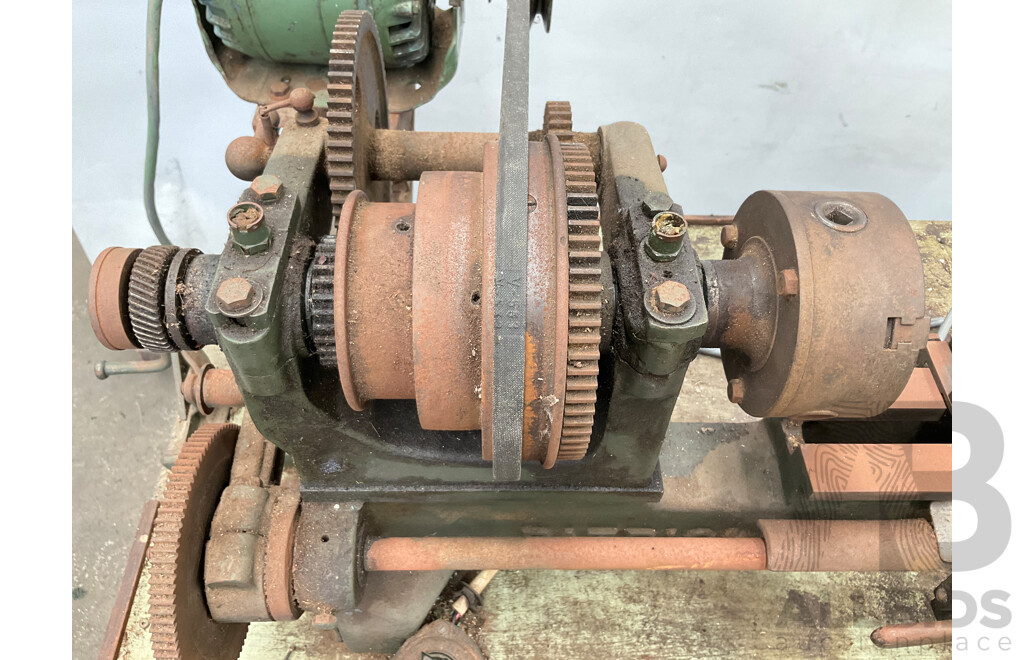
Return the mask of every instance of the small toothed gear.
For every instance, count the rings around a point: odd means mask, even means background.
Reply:
[[[135,261],[130,274],[128,294],[128,311],[132,329],[139,344],[147,350],[158,352],[169,352],[175,349],[164,324],[164,287],[169,264],[180,248],[173,246],[154,246],[143,250]]]
[[[368,190],[370,179],[364,152],[375,128],[387,128],[388,114],[382,53],[373,16],[369,11],[349,10],[340,13],[333,35],[328,71],[327,152],[327,164],[334,217],[338,216],[348,194],[357,189]]]
[[[570,103],[565,101],[548,101],[545,105],[543,124],[543,131],[545,135],[554,135],[560,143],[564,143],[571,142],[573,137],[572,122],[572,113]]]
[[[326,367],[337,367],[337,354],[334,319],[334,277],[336,238],[333,234],[323,238],[317,246],[307,274],[307,287],[306,306],[308,330],[316,353],[321,364]]]
[[[560,145],[564,166],[567,207],[569,250],[569,321],[566,387],[562,430],[557,460],[580,460],[586,455],[592,433],[597,395],[601,333],[603,288],[601,280],[601,240],[597,188],[592,158],[586,145],[563,141]]]
[[[202,577],[202,556],[215,508],[228,482],[239,426],[231,424],[206,424],[198,428],[183,445],[167,480],[154,523],[149,552],[150,565],[149,598],[151,642],[155,658],[181,660],[235,660],[240,654],[248,628],[247,623],[223,623],[212,620],[205,605],[205,589]]]

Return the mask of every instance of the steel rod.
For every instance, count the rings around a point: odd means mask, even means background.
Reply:
[[[450,538],[428,537],[423,538],[394,537],[375,540],[367,549],[365,565],[369,571],[428,570],[515,570],[538,569],[573,570],[765,570],[767,566],[765,542],[759,538],[571,537],[488,538],[484,537]]]

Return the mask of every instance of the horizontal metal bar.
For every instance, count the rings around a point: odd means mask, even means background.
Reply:
[[[493,538],[481,537],[449,538],[427,537],[422,538],[395,537],[375,540],[367,549],[365,566],[369,571],[428,570],[514,570],[537,569],[572,570],[765,570],[767,563],[764,540],[757,538],[566,537]]]

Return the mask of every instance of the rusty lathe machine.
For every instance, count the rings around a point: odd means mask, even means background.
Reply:
[[[577,132],[568,102],[548,102],[540,131],[527,128],[528,33],[534,13],[550,20],[550,3],[509,0],[499,134],[412,131],[412,109],[433,97],[454,71],[460,6],[443,11],[426,0],[376,3],[374,11],[335,10],[326,33],[308,30],[302,2],[293,7],[301,29],[276,36],[308,41],[309,58],[268,51],[274,20],[244,24],[213,0],[196,6],[211,56],[237,94],[258,104],[252,131],[229,144],[226,165],[248,184],[226,216],[230,235],[220,255],[183,247],[110,248],[99,254],[91,272],[89,309],[95,334],[106,347],[180,353],[190,359],[182,393],[202,416],[230,406],[241,423],[199,423],[179,451],[156,514],[149,548],[151,633],[155,655],[168,658],[236,658],[250,622],[293,620],[308,611],[318,629],[336,630],[350,650],[392,652],[419,628],[453,571],[492,569],[882,570],[949,571],[948,530],[936,512],[950,499],[951,343],[929,333],[921,259],[910,223],[890,200],[875,193],[766,191],[752,193],[722,232],[722,259],[698,259],[684,211],[663,180],[664,163],[643,126],[626,121]],[[701,349],[720,349],[731,401],[762,422],[735,426],[738,453],[715,472],[699,472],[716,456],[693,424],[669,424],[688,366]],[[213,367],[199,350],[218,346],[231,369]]]

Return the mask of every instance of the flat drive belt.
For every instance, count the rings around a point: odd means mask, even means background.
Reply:
[[[528,109],[530,0],[508,0],[501,99],[496,202],[493,371],[492,420],[493,473],[495,481],[516,481],[520,479],[523,443],[526,311],[528,245]]]

